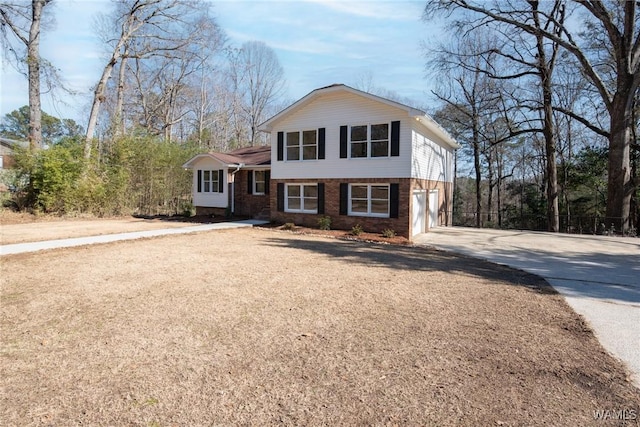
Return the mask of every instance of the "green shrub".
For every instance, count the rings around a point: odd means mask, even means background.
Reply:
[[[363,231],[363,230],[362,226],[358,223],[354,225],[351,230],[351,234],[355,236],[359,236]]]
[[[386,229],[382,231],[382,236],[386,238],[391,238],[396,237],[396,232],[392,229]]]
[[[323,216],[319,217],[317,222],[320,230],[330,230],[331,224],[331,218],[328,216]]]
[[[183,216],[188,218],[196,215],[196,210],[192,202],[183,202],[182,208],[183,210]]]
[[[294,230],[296,227],[294,223],[288,222],[290,223],[285,223],[282,228],[284,229],[282,230]]]

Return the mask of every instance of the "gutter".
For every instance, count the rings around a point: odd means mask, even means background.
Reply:
[[[231,211],[232,215],[235,214],[235,174],[240,171],[240,169],[244,167],[246,165],[243,163],[239,163],[235,165],[228,165],[231,167],[235,166],[236,168],[235,170],[231,172],[231,177],[232,175],[233,179],[231,182]]]

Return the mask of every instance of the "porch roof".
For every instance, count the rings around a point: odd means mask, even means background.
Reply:
[[[271,146],[268,145],[264,146],[256,146],[240,148],[226,153],[214,152],[199,154],[192,158],[183,165],[184,168],[192,168],[194,163],[199,159],[206,157],[212,158],[227,166],[237,166],[242,165],[243,167],[262,166],[269,166],[271,162]]]

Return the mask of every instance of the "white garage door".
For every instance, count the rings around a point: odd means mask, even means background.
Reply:
[[[413,194],[412,217],[412,225],[413,235],[425,232],[426,214],[426,201],[427,193],[424,191],[415,191]]]
[[[429,228],[433,228],[438,226],[438,222],[439,196],[438,190],[431,190],[429,193]]]

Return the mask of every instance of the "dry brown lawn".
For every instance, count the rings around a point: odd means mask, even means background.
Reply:
[[[105,219],[97,219],[93,217],[71,219],[67,218],[46,216],[38,217],[28,214],[17,214],[4,210],[0,210],[0,244],[5,245],[19,243],[82,237],[86,236],[110,234],[190,226],[192,223],[174,220],[147,219],[131,217],[121,217]]]
[[[0,320],[2,343],[0,358],[0,425],[131,425],[140,426],[273,425],[617,425],[622,423],[594,420],[594,410],[626,410],[627,417],[640,410],[640,392],[628,382],[623,367],[603,350],[585,323],[539,278],[519,271],[452,254],[407,246],[377,245],[260,229],[238,229],[124,242],[3,257]]]

